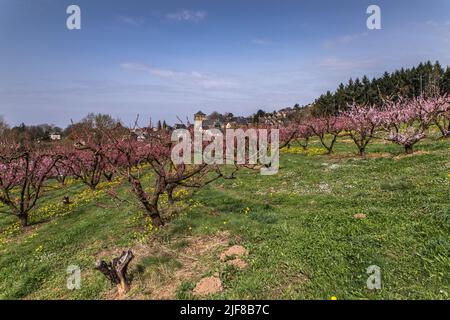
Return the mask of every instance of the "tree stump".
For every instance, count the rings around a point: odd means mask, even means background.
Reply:
[[[69,196],[64,196],[63,200],[63,204],[65,205],[69,205],[71,203],[70,200]]]
[[[124,295],[129,291],[131,282],[127,274],[128,265],[133,260],[134,256],[131,250],[122,252],[120,258],[113,258],[112,262],[108,263],[103,260],[97,261],[96,265],[96,269],[103,273],[111,282],[112,284],[117,286],[118,292],[120,296]]]

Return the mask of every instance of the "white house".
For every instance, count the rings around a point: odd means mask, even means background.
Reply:
[[[52,133],[50,134],[50,138],[52,141],[56,141],[61,140],[61,135],[57,133]]]

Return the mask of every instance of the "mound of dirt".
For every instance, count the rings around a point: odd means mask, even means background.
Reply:
[[[223,287],[220,278],[213,276],[212,276],[201,279],[193,290],[193,294],[196,296],[204,296],[216,293],[223,291]]]
[[[229,259],[230,258],[237,257],[241,257],[248,256],[248,250],[242,246],[238,245],[234,245],[226,250],[220,254],[220,259],[221,261],[225,261]]]
[[[235,258],[237,259],[230,260],[225,263],[228,265],[230,265],[242,270],[246,268],[247,268],[248,264],[245,261],[238,258]]]

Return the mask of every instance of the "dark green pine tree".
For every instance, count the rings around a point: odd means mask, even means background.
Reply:
[[[355,102],[359,104],[363,104],[365,103],[364,94],[364,87],[362,83],[359,78],[356,78],[354,85],[354,98]]]
[[[450,93],[450,68],[443,69],[439,62],[432,63],[428,61],[425,63],[421,63],[415,67],[397,70],[392,73],[386,72],[379,78],[374,78],[370,81],[365,75],[361,80],[357,79],[350,79],[346,85],[341,83],[333,94],[330,90],[325,94],[320,96],[315,102],[313,106],[313,113],[317,115],[330,114],[338,113],[346,110],[351,103],[356,102],[360,104],[369,105],[382,106],[384,100],[389,98],[396,99],[401,96],[406,97],[416,97],[422,95],[435,95],[439,93]]]
[[[432,68],[431,73],[429,77],[429,83],[427,89],[427,93],[430,95],[436,95],[440,93],[441,89],[441,82],[444,75],[444,71],[442,67],[438,61],[436,61]]]
[[[444,94],[450,94],[450,67],[447,67],[446,71],[444,72],[442,77],[440,86],[441,88],[441,93]]]
[[[328,92],[324,95],[323,95],[316,100],[315,107],[313,111],[313,112],[316,116],[325,115],[330,115],[337,114],[339,111],[337,106],[336,103],[334,95],[329,91],[326,91]]]
[[[391,76],[388,72],[385,72],[380,80],[380,88],[381,94],[383,98],[389,98],[393,96],[394,94],[393,86],[393,82]]]
[[[354,82],[352,78],[350,78],[346,87],[346,97],[348,102],[353,102],[354,98]]]
[[[345,110],[346,106],[347,108],[346,89],[343,83],[340,83],[340,84],[335,94],[335,100],[338,111]]]
[[[364,75],[361,81],[363,88],[362,95],[361,100],[362,98],[362,103],[366,105],[370,105],[372,104],[371,97],[371,84],[369,78],[365,75]]]

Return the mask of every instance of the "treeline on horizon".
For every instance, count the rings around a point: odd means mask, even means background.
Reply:
[[[286,118],[294,120],[298,117],[302,118],[307,114],[319,116],[335,115],[347,110],[354,103],[367,106],[381,107],[386,99],[394,100],[399,97],[406,97],[411,98],[421,96],[430,96],[450,93],[450,67],[443,68],[437,60],[434,64],[429,61],[410,68],[402,68],[391,73],[385,72],[382,77],[370,79],[366,76],[349,80],[347,84],[341,83],[334,92],[329,91],[322,95],[311,104],[302,108],[298,103],[293,107]],[[76,124],[71,124],[64,129],[50,124],[32,125],[23,124],[10,128],[18,136],[26,135],[33,140],[50,140],[50,134],[54,133],[68,136]],[[119,119],[115,120],[109,115],[90,113],[78,123],[92,123],[98,121],[120,123]],[[248,118],[253,123],[261,123],[263,119],[277,117],[277,111],[270,113],[259,110]],[[207,117],[213,119],[224,117],[235,117],[230,113],[226,112],[222,115],[216,111]],[[9,127],[0,114],[0,134]],[[166,122],[158,121],[157,129],[167,127]]]
[[[356,103],[360,105],[375,106],[382,106],[384,100],[389,99],[395,99],[399,97],[406,97],[411,98],[421,96],[430,96],[438,94],[448,94],[450,91],[450,67],[443,68],[437,60],[434,64],[429,61],[412,68],[402,68],[391,73],[385,72],[382,77],[370,79],[366,76],[361,79],[350,79],[347,84],[341,83],[333,93],[329,91],[319,97],[311,106],[311,111],[314,116],[334,115],[347,110],[351,104]]]
[[[113,119],[109,114],[101,114],[89,113],[89,114],[76,123],[72,123],[65,128],[64,129],[51,124],[27,125],[23,123],[17,126],[10,128],[10,127],[0,114],[0,134],[4,134],[7,131],[19,141],[26,139],[33,141],[50,141],[52,133],[63,137],[68,136],[78,127],[83,126],[94,128],[99,126],[107,128],[111,128],[122,124],[119,119]]]

